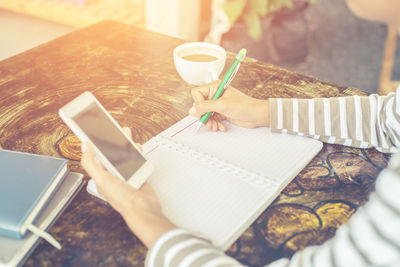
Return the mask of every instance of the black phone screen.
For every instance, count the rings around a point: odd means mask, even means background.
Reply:
[[[77,124],[81,128],[94,144],[104,155],[126,180],[129,178],[145,163],[145,159],[127,139],[114,124],[104,112],[96,103],[92,103],[88,107],[78,114],[73,117],[73,119]]]

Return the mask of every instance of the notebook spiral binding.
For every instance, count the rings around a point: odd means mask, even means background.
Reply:
[[[161,135],[158,135],[155,140],[158,145],[166,148],[169,150],[177,152],[188,156],[199,162],[206,164],[227,172],[233,176],[242,179],[251,184],[258,186],[272,187],[278,185],[272,180],[267,177],[238,166],[228,162],[220,159],[209,154],[202,152],[180,143],[175,141],[169,137]]]

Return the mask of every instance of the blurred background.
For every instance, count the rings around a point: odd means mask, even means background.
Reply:
[[[388,29],[387,25],[361,20],[355,17],[348,9],[344,0],[182,0],[0,0],[0,61],[75,30],[106,19],[116,20],[187,40],[208,41],[218,43],[228,50],[235,53],[242,47],[248,48],[248,56],[341,85],[355,87],[371,93],[377,92],[381,77],[383,62],[389,67],[391,76],[384,79],[400,80],[400,45],[396,46],[397,36],[391,36],[389,47],[385,49]],[[383,58],[386,50],[387,56]],[[268,2],[268,6],[263,5]]]

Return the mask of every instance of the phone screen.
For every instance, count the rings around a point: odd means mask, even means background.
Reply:
[[[129,178],[145,163],[145,159],[127,139],[114,124],[104,112],[96,103],[92,103],[88,107],[78,114],[73,117],[73,119],[77,124],[81,128],[94,144],[114,166],[125,179]]]

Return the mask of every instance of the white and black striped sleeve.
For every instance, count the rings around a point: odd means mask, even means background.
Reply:
[[[221,250],[217,248],[207,239],[186,230],[180,229],[173,229],[160,237],[149,251],[146,258],[145,266],[151,267],[170,266],[210,266],[208,267],[217,266],[223,266],[227,267],[236,266],[241,266],[241,264],[234,259],[228,256]]]
[[[375,94],[368,96],[354,96],[330,98],[298,99],[270,98],[270,124],[272,131],[289,133],[308,136],[325,142],[363,148],[374,147],[383,152],[400,152],[400,88],[394,93],[389,94],[386,96],[380,96]]]

